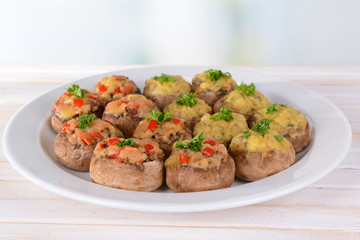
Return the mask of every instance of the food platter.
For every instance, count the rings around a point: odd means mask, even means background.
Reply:
[[[12,118],[6,128],[4,136],[4,148],[6,156],[14,168],[28,179],[48,190],[73,199],[104,206],[129,210],[156,212],[196,212],[231,208],[253,204],[276,198],[291,193],[308,185],[323,177],[337,166],[342,160],[349,149],[351,142],[351,128],[346,118],[338,108],[325,98],[310,90],[293,83],[272,77],[234,68],[220,68],[226,72],[230,72],[236,81],[254,82],[259,90],[272,101],[288,104],[302,111],[309,121],[312,137],[310,145],[296,156],[297,160],[293,166],[279,173],[261,180],[250,183],[236,180],[230,188],[210,191],[191,193],[175,193],[164,187],[152,192],[139,192],[116,189],[99,185],[92,182],[88,173],[73,171],[65,168],[57,161],[53,148],[56,135],[50,127],[50,110],[55,101],[71,83],[66,84],[55,88],[34,99],[19,110]],[[214,66],[153,66],[149,67],[134,68],[92,76],[73,82],[92,91],[95,83],[104,76],[118,74],[128,76],[143,90],[146,79],[154,75],[163,73],[181,75],[189,82],[196,73],[206,70]]]

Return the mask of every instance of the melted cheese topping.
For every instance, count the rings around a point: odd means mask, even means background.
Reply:
[[[193,84],[197,84],[199,86],[195,89],[195,93],[200,93],[209,90],[209,89],[218,92],[218,91],[223,92],[229,92],[235,89],[237,85],[235,81],[231,78],[227,76],[222,76],[219,80],[215,81],[210,80],[210,74],[207,72],[201,72],[203,73],[196,74],[192,80]]]
[[[128,146],[120,147],[116,145],[109,145],[107,140],[100,142],[96,147],[94,151],[94,156],[101,158],[112,158],[116,159],[120,162],[124,162],[132,164],[137,164],[157,159],[161,159],[165,156],[159,146],[159,143],[149,140],[132,139],[136,142],[137,146],[135,147]],[[149,153],[145,146],[145,145],[149,145],[148,144],[152,146],[154,150]],[[119,138],[120,140],[124,140],[123,138]]]
[[[79,129],[77,120],[71,119],[64,127],[63,132],[66,132],[68,138],[71,143],[81,145],[86,145],[84,144],[90,145],[101,140],[113,137],[117,137],[119,134],[114,127],[110,124],[100,119],[93,120],[89,126],[85,129]],[[100,138],[95,134],[99,134],[101,136]]]
[[[114,100],[120,99],[126,95],[136,92],[138,88],[133,81],[129,80],[126,76],[117,75],[113,75],[111,76],[102,78],[95,86],[95,92],[99,95],[101,99],[108,102]]]
[[[118,100],[108,103],[105,109],[104,113],[111,114],[115,115],[116,116],[120,115],[124,113],[128,113],[134,115],[136,115],[142,118],[146,118],[149,117],[149,113],[154,110],[158,109],[154,103],[150,100],[148,100],[145,96],[138,94],[131,94],[124,97],[120,100]]]
[[[57,99],[54,106],[53,107],[53,111],[54,109],[56,115],[61,119],[66,120],[68,120],[82,114],[86,114],[90,113],[91,109],[91,104],[96,101],[96,100],[89,98],[89,97],[91,93],[87,90],[85,90],[85,94],[84,98],[81,98],[80,98],[75,95],[71,95],[67,93],[65,93]],[[81,101],[81,99],[82,99],[83,103],[81,106],[75,105],[75,101]]]
[[[228,154],[227,150],[225,146],[221,144],[217,144],[213,146],[209,144],[203,143],[202,150],[197,152],[189,149],[184,149],[180,150],[175,148],[175,144],[174,144],[172,152],[168,159],[165,162],[165,167],[179,168],[182,166],[191,166],[191,167],[204,169],[213,168],[219,169],[222,162],[223,161],[228,158]],[[209,157],[203,154],[202,151],[206,147],[213,149],[215,151],[213,155]],[[180,163],[180,155],[183,154],[187,157],[187,161],[184,163]],[[183,141],[186,142],[188,141]]]
[[[256,121],[258,122],[264,118],[267,118],[273,120],[270,124],[270,128],[278,132],[279,134],[284,135],[288,134],[292,139],[302,136],[304,134],[307,123],[306,117],[302,114],[300,110],[297,110],[287,105],[288,106],[277,106],[278,111],[272,113],[266,114],[267,111],[266,108],[259,110],[255,115]]]
[[[205,138],[214,138],[218,143],[227,145],[231,140],[234,137],[243,131],[248,131],[248,126],[245,117],[241,114],[237,113],[233,113],[233,119],[229,122],[222,120],[210,120],[210,114],[206,114],[202,117],[200,122],[195,125],[194,131],[194,135],[198,135],[201,132],[203,132]]]
[[[242,91],[234,90],[224,97],[224,103],[223,107],[227,107],[236,112],[246,115],[251,114],[253,110],[256,110],[268,107],[272,104],[270,100],[266,98],[263,94],[257,91],[256,90],[254,95],[245,95]]]
[[[170,112],[175,117],[180,118],[186,121],[196,120],[198,121],[204,114],[209,113],[213,110],[212,109],[204,100],[197,98],[198,103],[194,106],[190,107],[184,105],[180,105],[176,103],[176,100],[172,103],[165,107],[164,112]]]
[[[184,78],[178,75],[167,75],[174,78],[174,82],[163,82],[163,83],[158,80],[160,78],[154,79],[148,79],[146,82],[146,86],[144,90],[144,95],[149,96],[153,96],[151,97],[162,95],[183,94],[189,92],[191,92],[191,85],[187,82],[186,82]]]
[[[246,154],[251,153],[261,153],[265,158],[272,151],[278,151],[284,153],[288,153],[292,147],[291,143],[284,137],[280,142],[276,140],[274,136],[279,134],[275,131],[269,129],[269,133],[263,136],[260,133],[250,130],[251,135],[245,139],[242,132],[233,138],[230,144],[229,148],[232,152],[241,151],[245,152]]]
[[[173,140],[175,136],[178,136],[181,140],[186,131],[185,130],[186,128],[184,123],[181,119],[178,125],[171,121],[167,121],[162,124],[157,124],[154,130],[152,130],[148,129],[149,122],[146,121],[148,120],[144,120],[139,123],[133,134],[134,139],[135,138],[142,139],[155,139],[158,141],[164,142],[170,144]]]

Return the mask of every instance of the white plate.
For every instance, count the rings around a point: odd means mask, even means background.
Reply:
[[[154,192],[147,193],[122,190],[98,185],[91,181],[88,173],[82,173],[70,170],[62,166],[57,160],[53,150],[53,145],[56,135],[51,129],[49,120],[50,110],[55,101],[71,83],[60,86],[41,95],[20,109],[12,118],[8,124],[4,134],[4,148],[6,156],[15,169],[35,183],[49,190],[67,197],[94,204],[123,209],[156,212],[193,212],[232,208],[261,202],[282,196],[295,191],[308,185],[323,177],[340,163],[349,149],[351,142],[351,129],[347,120],[340,110],[328,100],[314,92],[296,84],[271,77],[237,69],[227,68],[221,70],[230,72],[237,81],[254,82],[258,90],[264,93],[271,101],[288,104],[302,111],[307,117],[310,123],[312,134],[311,144],[297,156],[297,162],[289,168],[279,173],[259,181],[248,183],[236,180],[230,188],[203,192],[189,193],[173,193],[165,187]],[[207,66],[158,66],[152,67],[134,68],[85,78],[74,82],[85,88],[92,90],[95,83],[105,76],[116,74],[126,75],[137,83],[139,87],[143,90],[145,80],[154,75],[158,75],[162,73],[182,75],[189,82],[195,74],[211,68]]]

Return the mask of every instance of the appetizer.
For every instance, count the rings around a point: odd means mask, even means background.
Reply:
[[[151,100],[154,101],[161,111],[169,104],[176,100],[179,96],[183,96],[184,93],[191,92],[191,86],[185,79],[178,75],[174,76],[174,75],[161,74],[160,76],[154,76],[146,81],[146,84],[144,88],[144,95]]]
[[[226,108],[221,108],[220,112],[212,115],[206,114],[201,118],[200,122],[195,125],[194,131],[194,135],[198,135],[202,131],[206,139],[212,138],[215,139],[217,143],[227,145],[232,139],[234,137],[244,131],[248,131],[248,126],[245,117],[241,114],[237,113],[233,113],[230,109]]]
[[[126,139],[118,138],[109,138],[98,143],[94,151],[90,166],[90,177],[95,183],[111,187],[128,190],[141,191],[152,191],[160,187],[164,181],[164,163],[163,161],[164,155],[157,142],[149,140],[142,140],[130,138]]]
[[[208,70],[197,74],[193,77],[192,82],[192,87],[193,91],[198,95],[198,98],[203,99],[208,105],[213,106],[217,100],[218,100],[223,96],[236,89],[237,83],[231,78],[231,74],[228,72],[223,73],[221,70],[210,69]]]
[[[295,161],[295,150],[288,140],[273,130],[269,130],[271,120],[264,118],[258,124],[254,123],[251,130],[243,132],[233,138],[229,147],[229,151],[235,161],[236,167],[236,176],[242,180],[251,181],[255,181],[277,173],[291,166]]]
[[[211,190],[229,187],[232,185],[235,177],[235,166],[234,161],[230,155],[229,155],[225,146],[221,144],[217,144],[214,139],[209,139],[205,141],[202,133],[200,133],[191,140],[189,141],[179,141],[173,146],[173,150],[169,158],[165,161],[166,175],[166,182],[168,187],[175,192],[191,192]]]
[[[153,102],[142,95],[138,94],[130,94],[118,100],[114,101],[107,104],[103,116],[103,120],[111,122],[115,126],[119,128],[126,138],[130,138],[138,124],[143,120],[148,117],[150,112],[154,110],[158,110],[157,106]]]
[[[196,123],[200,121],[200,119],[204,114],[212,112],[212,109],[204,100],[197,98],[197,94],[193,93],[187,93],[182,97],[179,96],[177,100],[165,107],[164,112],[169,112],[174,116],[180,118],[184,120],[187,127],[191,130],[193,130]]]
[[[214,106],[214,112],[219,112],[222,107],[227,107],[234,112],[240,113],[245,116],[248,121],[256,109],[257,110],[268,107],[273,103],[269,100],[261,93],[255,90],[255,86],[252,82],[250,85],[246,85],[243,81],[241,85],[237,86],[235,90],[231,92],[217,101]]]
[[[259,110],[254,114],[254,122],[259,122],[261,119],[266,118],[272,120],[270,124],[270,128],[277,131],[279,134],[283,135],[286,139],[290,141],[294,148],[297,153],[302,150],[310,143],[311,136],[309,124],[305,116],[301,112],[300,110],[297,110],[288,105],[274,103],[270,107]]]
[[[133,138],[144,139],[149,139],[158,142],[166,157],[171,153],[172,145],[176,142],[180,140],[187,140],[192,138],[191,132],[185,125],[184,121],[181,119],[173,117],[169,112],[163,113],[154,110],[146,120],[141,121],[135,130],[133,134]]]
[[[121,131],[117,129],[110,124],[97,118],[95,114],[88,115],[87,113],[80,116],[78,120],[74,119],[71,120],[64,125],[62,131],[57,136],[55,140],[54,149],[56,155],[61,164],[70,169],[80,171],[89,171],[90,161],[97,143],[104,139],[114,137],[123,137]]]
[[[99,95],[101,99],[107,102],[120,99],[124,96],[134,93],[140,94],[140,90],[134,82],[127,77],[126,76],[118,75],[113,75],[111,76],[102,78],[99,82],[95,84],[95,92]]]
[[[105,106],[105,102],[101,101],[98,96],[98,95],[90,93],[87,89],[81,89],[78,84],[74,84],[67,89],[65,93],[60,96],[56,101],[51,111],[51,125],[54,131],[58,133],[62,130],[64,124],[70,120],[78,117],[82,114],[90,114],[92,113],[101,118]]]

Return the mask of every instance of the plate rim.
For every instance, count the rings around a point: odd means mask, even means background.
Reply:
[[[264,74],[235,67],[214,67],[212,68],[231,69],[235,71],[251,73],[260,76],[260,75],[267,79],[272,79],[278,81],[285,82],[294,86],[299,87],[319,97],[335,110],[336,110],[346,129],[344,134],[348,136],[347,141],[340,157],[330,165],[326,167],[320,174],[304,180],[300,183],[296,182],[291,182],[296,186],[288,187],[267,197],[259,197],[245,203],[239,204],[235,201],[229,202],[228,200],[218,201],[216,207],[211,205],[205,206],[198,206],[198,204],[193,204],[185,207],[176,208],[177,205],[168,204],[165,206],[157,206],[154,202],[149,205],[139,206],[138,202],[132,203],[128,203],[122,207],[110,200],[106,201],[102,198],[93,196],[89,198],[89,194],[80,193],[73,190],[65,189],[59,185],[55,185],[45,181],[37,176],[32,175],[29,171],[23,167],[10,150],[10,136],[13,123],[20,113],[33,104],[37,100],[59,88],[94,77],[104,76],[128,70],[136,70],[156,68],[164,69],[167,68],[200,68],[204,69],[211,68],[211,66],[197,65],[151,65],[147,66],[141,66],[122,68],[120,70],[102,73],[89,76],[73,81],[58,85],[41,94],[22,106],[10,119],[6,126],[3,137],[3,147],[5,155],[10,163],[18,172],[31,181],[40,186],[50,191],[66,197],[93,204],[109,207],[131,210],[151,212],[197,212],[224,209],[238,207],[266,201],[283,196],[300,189],[320,179],[326,175],[338,165],[344,158],[350,148],[352,140],[352,134],[351,127],[348,120],[340,109],[328,99],[314,91],[291,81],[286,80]],[[151,207],[156,206],[156,208]]]

